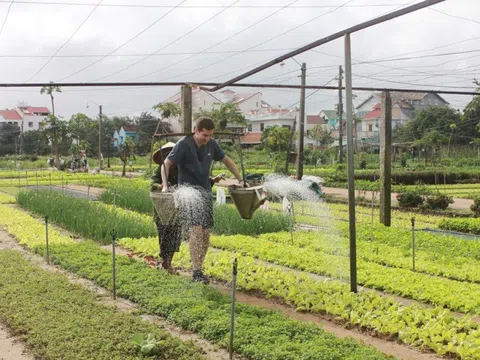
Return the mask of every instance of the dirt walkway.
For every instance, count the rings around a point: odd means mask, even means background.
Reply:
[[[34,357],[26,353],[26,349],[20,341],[14,337],[10,336],[6,328],[0,323],[0,360],[33,360]]]
[[[333,196],[348,199],[348,189],[344,188],[321,187],[325,194]],[[454,203],[450,205],[450,209],[461,210],[470,210],[470,206],[473,204],[473,200],[469,199],[454,198]],[[371,191],[361,191],[361,195],[367,199],[371,200],[373,192]],[[397,193],[392,193],[391,195],[392,205],[398,205],[398,202],[396,198]],[[378,201],[379,197],[378,191],[375,197]],[[355,193],[355,196],[358,196],[358,189]]]

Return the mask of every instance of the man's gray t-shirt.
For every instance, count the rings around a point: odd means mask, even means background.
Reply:
[[[212,139],[204,146],[198,148],[193,136],[186,136],[179,140],[168,156],[168,159],[177,165],[178,171],[178,184],[188,184],[202,187],[208,191],[211,191],[211,185],[209,180],[210,170],[213,161],[221,161],[225,156],[225,154],[216,141]]]

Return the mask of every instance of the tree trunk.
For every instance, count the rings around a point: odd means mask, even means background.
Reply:
[[[52,112],[53,116],[55,116],[54,101],[53,95],[51,94],[50,94],[52,106]]]
[[[55,165],[58,170],[60,170],[60,156],[59,147],[57,143],[54,148],[55,156]]]
[[[123,177],[127,176],[126,175],[126,158],[124,162],[123,160],[122,176]]]

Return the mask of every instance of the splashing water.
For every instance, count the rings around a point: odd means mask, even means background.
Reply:
[[[298,181],[286,176],[276,174],[266,177],[264,185],[264,189],[269,195],[273,195],[282,198],[286,197],[290,200],[299,200],[320,201],[319,197],[310,187],[313,182],[307,181]]]
[[[295,221],[295,229],[294,233],[300,231],[309,231],[321,232],[324,237],[325,233],[329,239],[329,244],[327,245],[329,256],[335,254],[339,255],[336,261],[327,262],[331,268],[327,272],[336,278],[345,280],[349,278],[348,273],[348,257],[344,256],[347,252],[348,246],[348,239],[340,235],[340,233],[330,207],[315,191],[311,189],[312,182],[308,180],[304,180],[298,181],[284,175],[275,174],[267,177],[264,183],[264,190],[268,195],[268,197],[281,201],[285,198],[289,200],[293,209],[292,214]],[[324,252],[317,252],[312,250],[312,256],[319,257],[326,255]]]
[[[194,226],[205,223],[208,220],[207,217],[211,216],[208,209],[211,208],[212,199],[211,195],[202,188],[186,185],[182,185],[177,187],[173,193],[173,197],[178,216],[178,220],[184,229],[188,231]]]

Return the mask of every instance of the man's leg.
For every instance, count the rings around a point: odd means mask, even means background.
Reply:
[[[189,243],[192,266],[192,271],[201,271],[206,254],[208,250],[209,242],[209,229],[204,229],[199,225],[192,228],[189,238]]]

